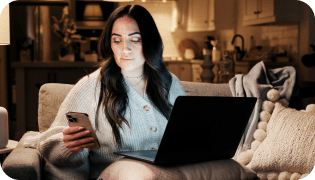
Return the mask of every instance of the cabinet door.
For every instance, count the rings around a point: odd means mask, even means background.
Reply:
[[[247,26],[248,25],[256,25],[272,23],[285,22],[299,22],[299,2],[295,0],[245,0],[245,13],[243,25]],[[256,9],[255,7],[255,3],[258,3]],[[254,11],[253,13],[251,12]]]
[[[178,27],[183,28],[187,28],[187,20],[188,4],[188,0],[178,0],[176,4],[178,12],[176,13],[178,13],[177,18]]]
[[[192,81],[195,82],[202,82],[201,78],[200,76],[203,70],[201,66],[201,64],[196,63],[191,65],[192,73],[191,72],[192,76]]]
[[[192,81],[192,80],[191,76],[192,78],[191,64],[180,64],[179,68],[180,74],[179,79],[182,81]]]
[[[71,84],[75,84],[83,77],[88,74],[84,71],[84,68],[58,68],[60,69],[55,69],[54,72],[53,76],[55,77],[55,81],[59,83]]]
[[[266,18],[271,17],[275,15],[274,10],[274,5],[275,7],[274,0],[259,0],[259,11],[258,18]]]
[[[52,82],[53,76],[52,78],[50,69],[40,68],[29,68],[25,69],[25,95],[24,93],[25,99],[25,105],[21,104],[18,104],[18,106],[25,106],[25,121],[26,128],[25,126],[26,131],[38,131],[38,123],[37,119],[38,115],[38,96],[39,90],[42,84],[48,83]],[[24,113],[22,112],[16,112],[19,113]]]
[[[244,20],[253,20],[258,18],[258,2],[259,4],[258,0],[245,0],[245,9]]]
[[[179,78],[180,78],[179,63],[168,63],[167,67],[169,71]]]
[[[210,3],[214,1],[212,0],[189,0],[188,7],[188,18],[187,31],[205,31],[210,30],[211,26],[210,27],[212,20],[213,22],[213,12],[214,11],[210,12]]]

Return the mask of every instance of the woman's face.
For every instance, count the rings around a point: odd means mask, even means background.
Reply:
[[[121,69],[123,74],[127,72],[137,75],[143,72],[143,67],[145,62],[145,58],[144,58],[141,38],[140,31],[138,26],[135,20],[128,17],[128,16],[124,16],[119,18],[114,22],[112,30],[111,39],[111,47],[114,54],[114,57],[117,64]]]

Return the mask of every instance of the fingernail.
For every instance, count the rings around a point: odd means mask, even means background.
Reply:
[[[83,127],[79,127],[78,130],[83,130],[85,128]]]
[[[90,131],[88,130],[86,130],[86,133],[90,133]]]

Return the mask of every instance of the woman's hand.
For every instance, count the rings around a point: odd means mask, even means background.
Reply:
[[[92,141],[95,139],[92,137],[88,137],[86,136],[90,133],[88,130],[84,130],[84,127],[78,126],[74,126],[72,127],[68,127],[63,130],[63,140],[64,142],[66,147],[72,152],[80,152],[82,149],[87,148],[93,145]]]

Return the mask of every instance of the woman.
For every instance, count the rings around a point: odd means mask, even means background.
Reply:
[[[112,179],[181,179],[180,174],[176,166],[160,167],[133,160],[129,160],[113,154],[114,151],[131,150],[146,150],[158,148],[166,126],[172,107],[177,96],[186,95],[178,79],[168,71],[162,60],[163,44],[155,23],[149,12],[141,6],[135,5],[128,5],[115,10],[108,19],[108,23],[99,41],[99,49],[106,61],[101,66],[98,70],[83,78],[75,85],[61,105],[55,120],[50,129],[36,138],[29,140],[29,144],[38,141],[37,145],[28,145],[37,147],[43,156],[47,159],[46,174],[48,179],[87,179],[91,178]],[[82,127],[69,127],[65,114],[70,111],[85,113],[89,115],[101,146],[100,150],[88,149],[92,144],[93,138],[85,137],[89,132]]]

